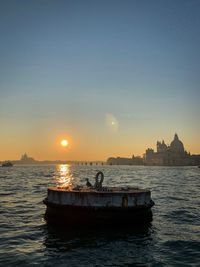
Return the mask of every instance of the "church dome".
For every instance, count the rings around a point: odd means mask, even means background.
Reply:
[[[184,153],[184,148],[183,144],[179,139],[177,134],[175,134],[174,139],[171,143],[170,145],[170,149],[174,152]]]

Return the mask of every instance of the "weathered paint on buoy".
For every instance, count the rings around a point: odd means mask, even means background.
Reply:
[[[51,224],[77,225],[104,224],[128,224],[148,222],[152,220],[152,215],[151,208],[154,204],[151,198],[151,192],[148,190],[133,188],[105,187],[97,190],[96,188],[79,188],[69,189],[54,187],[48,189],[47,197],[44,201],[47,207],[45,215],[46,221]]]

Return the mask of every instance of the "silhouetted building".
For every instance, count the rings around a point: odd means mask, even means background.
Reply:
[[[109,165],[143,165],[143,159],[141,157],[137,156],[135,157],[133,154],[132,158],[131,158],[113,157],[108,158],[107,163]]]
[[[33,158],[29,157],[28,156],[26,153],[22,155],[20,161],[20,163],[25,164],[35,163],[35,160]]]
[[[169,146],[166,145],[164,141],[160,142],[158,140],[157,145],[157,152],[154,152],[154,150],[150,148],[147,149],[144,158],[144,163],[147,165],[164,165],[169,166],[190,165],[195,165],[199,164],[200,160],[200,155],[191,155],[186,151],[185,151],[183,143],[180,141],[177,134],[175,134],[174,139]]]

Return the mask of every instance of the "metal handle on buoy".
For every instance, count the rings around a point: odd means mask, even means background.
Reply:
[[[95,183],[94,187],[97,189],[101,189],[102,188],[102,184],[104,179],[104,175],[103,172],[99,171],[99,173],[98,171],[95,177]],[[99,176],[101,176],[100,181],[99,180]]]

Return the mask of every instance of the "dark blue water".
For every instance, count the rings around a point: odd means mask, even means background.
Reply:
[[[200,169],[196,167],[171,167],[117,166],[66,166],[68,167],[49,165],[51,166],[15,166],[11,168],[0,168],[0,266],[33,266],[37,265],[44,266],[200,266]],[[150,188],[152,192],[152,197],[156,204],[153,210],[153,222],[148,226],[122,228],[72,229],[57,229],[47,226],[43,218],[45,207],[42,202],[45,197],[48,186],[62,183],[85,184],[85,178],[89,177],[91,182],[97,169],[103,171],[105,175],[104,184],[112,186],[119,185],[129,185]]]

